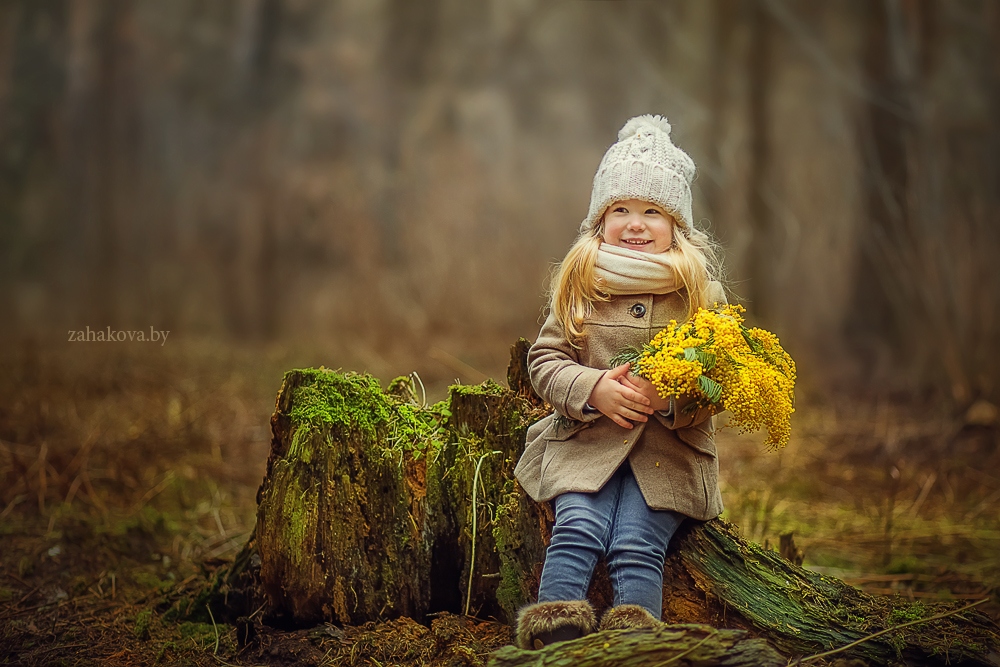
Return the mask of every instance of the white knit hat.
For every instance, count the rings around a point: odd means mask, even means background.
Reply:
[[[670,138],[671,127],[666,118],[658,115],[642,115],[629,120],[618,133],[618,142],[612,145],[605,154],[595,175],[589,211],[579,230],[584,233],[593,229],[609,205],[620,200],[638,199],[655,203],[672,215],[680,224],[689,228],[693,225],[691,183],[695,174],[695,164],[689,156],[673,144]]]

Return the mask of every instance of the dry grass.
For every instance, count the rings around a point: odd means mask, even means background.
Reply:
[[[240,546],[254,523],[254,495],[264,469],[269,437],[267,423],[283,370],[302,364],[373,368],[348,350],[330,355],[289,350],[192,343],[154,350],[119,347],[78,349],[7,346],[0,365],[0,538],[0,664],[214,664],[275,661],[269,654],[238,655],[233,626],[170,619],[163,602],[167,592],[192,587]],[[777,548],[781,535],[792,532],[808,566],[843,577],[872,592],[898,592],[913,598],[970,599],[995,591],[1000,578],[1000,488],[997,428],[964,426],[908,406],[854,400],[799,406],[791,444],[779,454],[765,454],[754,439],[725,429],[719,437],[727,515],[751,538]],[[339,636],[300,637],[324,651],[300,655],[300,664],[354,664],[353,633],[370,643],[385,628],[374,627]],[[438,396],[454,371],[431,358],[409,358]],[[407,627],[422,642],[434,643],[442,632],[454,634],[450,620],[434,629]],[[468,627],[482,650],[503,639],[492,629]],[[406,357],[381,358],[384,381],[406,368]],[[289,639],[275,636],[272,648]],[[995,602],[986,609],[997,616]]]
[[[859,401],[805,407],[795,414],[792,440],[786,449],[774,455],[762,454],[754,439],[724,429],[719,436],[726,517],[738,524],[751,539],[778,548],[781,535],[791,533],[804,556],[807,567],[843,578],[873,593],[899,592],[912,598],[978,599],[1000,585],[1000,475],[1000,438],[995,427],[964,426],[951,420],[926,416],[927,412],[911,406],[881,403],[869,408]]]

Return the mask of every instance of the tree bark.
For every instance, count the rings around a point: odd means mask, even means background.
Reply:
[[[408,379],[398,378],[385,393],[370,376],[316,369],[290,371],[285,377],[272,419],[272,449],[258,497],[257,526],[241,554],[192,608],[209,601],[217,617],[246,618],[262,608],[267,623],[299,627],[326,621],[352,625],[404,616],[426,621],[426,614],[447,610],[511,623],[519,607],[534,599],[551,525],[551,510],[527,497],[513,478],[513,469],[524,446],[525,430],[549,410],[530,389],[523,371],[526,343],[513,347],[509,390],[489,381],[478,386],[453,386],[448,400],[430,407],[416,406]],[[846,645],[881,630],[951,609],[948,604],[926,605],[895,598],[868,595],[838,580],[808,571],[745,539],[725,520],[686,523],[671,544],[665,567],[663,620],[672,623],[693,623],[746,631],[746,637],[764,639],[785,657],[813,654]],[[917,626],[919,631],[894,631],[853,647],[842,655],[884,665],[903,659],[917,664],[991,664],[990,651],[1000,652],[998,638],[985,615],[972,610]],[[608,643],[632,653],[649,651],[650,661],[667,660],[692,647],[691,639],[707,640],[683,659],[686,664],[741,664],[739,655],[757,655],[757,643],[736,651],[741,636],[672,627],[655,634],[622,636]],[[599,565],[588,596],[599,612],[611,605],[611,590],[604,567]],[[733,662],[697,662],[724,644],[734,650]],[[497,665],[522,664],[514,649],[496,654]],[[590,643],[570,642],[561,661],[580,651],[590,654]],[[769,664],[760,656],[753,664]]]
[[[509,646],[496,651],[490,658],[489,667],[527,667],[542,664],[553,667],[607,667],[626,664],[632,667],[656,667],[661,665],[678,664],[687,667],[783,667],[788,662],[764,640],[751,638],[746,631],[717,629],[706,625],[689,624],[666,626],[649,630],[617,630],[593,634],[572,642],[552,645],[540,651],[528,651]]]

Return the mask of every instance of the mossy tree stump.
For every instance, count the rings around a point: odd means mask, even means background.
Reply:
[[[428,613],[448,611],[511,622],[518,608],[534,597],[551,526],[551,509],[526,497],[512,476],[523,446],[527,427],[548,412],[527,383],[524,360],[528,343],[523,340],[513,347],[508,389],[490,381],[478,386],[453,386],[446,402],[418,407],[412,385],[401,377],[386,392],[370,376],[316,369],[287,372],[272,417],[272,448],[259,492],[256,530],[232,566],[216,579],[210,596],[218,613],[234,618],[261,611],[270,623],[299,626],[327,622],[352,625],[402,616],[423,620]],[[810,572],[742,538],[730,524],[715,519],[706,523],[688,522],[673,540],[665,568],[664,621],[738,629],[768,641],[786,657],[814,654],[850,643],[877,631],[948,609],[948,605],[928,605],[866,594],[838,580]],[[993,664],[998,639],[985,616],[973,610],[866,641],[842,655],[885,665],[901,659],[928,664]],[[588,593],[598,610],[610,605],[610,585],[600,566]]]
[[[355,625],[374,618],[425,614],[430,604],[431,547],[434,533],[426,509],[426,457],[417,456],[430,440],[432,421],[421,417],[411,406],[388,400],[376,380],[368,376],[312,370],[287,373],[272,419],[273,440],[266,474],[259,491],[255,541],[260,560],[259,578],[271,611],[298,624],[334,620]]]

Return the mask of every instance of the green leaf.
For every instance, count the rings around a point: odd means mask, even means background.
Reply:
[[[634,364],[638,361],[642,354],[641,350],[633,346],[629,346],[622,350],[611,359],[609,363],[611,368],[613,368],[628,363]]]
[[[708,372],[714,368],[716,364],[716,357],[714,354],[698,348],[696,352],[698,362],[702,365],[704,372]]]
[[[711,403],[718,403],[721,398],[722,392],[722,387],[720,384],[704,375],[698,377],[698,385],[700,390]]]
[[[715,367],[716,363],[716,356],[704,350],[700,347],[689,347],[684,349],[684,357],[686,361],[697,361],[702,367],[704,372],[709,371]]]
[[[770,353],[765,350],[763,344],[757,339],[750,334],[750,330],[746,327],[741,325],[741,332],[745,340],[756,357],[767,363],[784,375],[785,374],[782,370],[782,363],[775,355]]]
[[[687,403],[682,407],[680,411],[682,415],[689,415],[694,413],[698,410],[709,405],[703,400],[694,400]]]
[[[750,334],[750,331],[746,326],[740,325],[741,332],[745,340],[750,348],[755,354],[760,355],[763,351],[763,346],[759,341]]]

